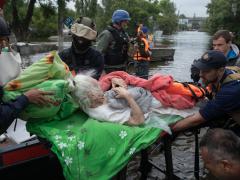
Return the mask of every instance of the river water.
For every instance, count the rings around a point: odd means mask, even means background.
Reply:
[[[206,33],[202,32],[192,31],[188,31],[184,32],[179,32],[171,36],[167,36],[163,37],[173,42],[171,46],[175,51],[174,60],[172,61],[156,62],[150,66],[150,74],[160,73],[163,74],[172,75],[175,80],[182,81],[190,81],[190,66],[194,59],[199,58],[207,50],[209,42],[210,37]],[[194,161],[194,141],[193,136],[189,137],[183,136],[185,135],[180,135],[174,142],[172,147],[173,155],[174,173],[181,179],[194,179],[193,173]],[[128,168],[128,173],[127,180],[139,179],[140,175],[137,170],[139,162],[138,160],[136,161],[131,161]],[[158,152],[154,152],[150,157],[154,163],[158,165],[164,169],[165,162],[163,154]],[[150,180],[159,180],[165,178],[164,174],[160,173],[160,172],[153,168],[148,178]],[[35,61],[45,55],[45,53],[38,54],[31,57],[32,61]],[[200,160],[200,175],[203,176],[203,164]],[[136,159],[139,159],[139,156],[136,156]]]
[[[157,72],[159,73],[172,75],[176,80],[181,81],[190,81],[190,66],[194,59],[200,58],[203,53],[205,52],[208,47],[210,37],[205,33],[204,32],[190,31],[185,31],[183,32],[178,32],[178,33],[171,36],[167,36],[163,37],[165,38],[173,42],[174,43],[170,46],[175,49],[174,60],[175,61],[169,61],[161,62],[157,64],[150,68],[150,74],[153,74]]]

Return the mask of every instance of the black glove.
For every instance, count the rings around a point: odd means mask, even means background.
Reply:
[[[199,60],[194,60],[192,65],[191,66],[191,70],[190,68],[191,72],[191,78],[193,81],[193,82],[197,83],[200,79],[200,71],[194,64]]]

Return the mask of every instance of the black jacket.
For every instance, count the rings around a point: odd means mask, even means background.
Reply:
[[[92,69],[96,71],[96,73],[94,76],[94,78],[98,80],[100,77],[102,73],[104,66],[104,59],[101,53],[96,50],[92,48],[89,48],[86,52],[81,54],[75,52],[73,47],[69,47],[71,48],[66,49],[59,53],[60,58],[68,65],[71,71],[73,70],[77,73],[84,71],[90,70]]]
[[[25,95],[23,95],[19,97],[15,100],[8,103],[4,103],[2,102],[3,90],[2,86],[0,86],[0,134],[4,133],[6,130],[11,124],[18,116],[21,111],[30,103]]]

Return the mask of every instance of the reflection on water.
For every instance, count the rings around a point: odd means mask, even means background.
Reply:
[[[208,46],[209,40],[210,37],[205,33],[203,32],[191,31],[188,31],[184,32],[180,32],[176,34],[171,36],[167,36],[166,38],[172,39],[174,43],[171,47],[175,49],[174,61],[171,61],[159,62],[150,67],[150,74],[159,73],[172,75],[176,80],[181,81],[190,81],[190,67],[193,60],[199,58],[206,50]]]

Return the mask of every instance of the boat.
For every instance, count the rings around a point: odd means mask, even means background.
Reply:
[[[161,61],[170,60],[174,60],[174,56],[175,50],[174,48],[166,47],[155,47],[151,49],[152,53],[151,56],[151,60],[152,62]]]

